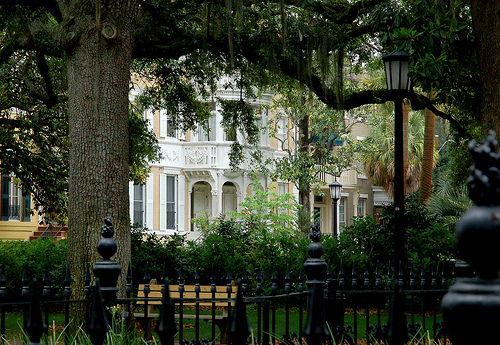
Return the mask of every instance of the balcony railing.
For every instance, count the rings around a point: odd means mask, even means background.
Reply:
[[[19,220],[21,219],[21,215],[20,213],[21,207],[18,205],[8,205],[8,214],[9,220]]]
[[[226,169],[230,169],[230,165],[229,154],[232,142],[227,141],[223,142],[180,142],[160,142],[164,158],[162,164],[166,166],[174,167],[178,169],[186,168],[193,169],[205,169],[209,168]],[[276,155],[275,149],[264,149],[264,158],[270,158]],[[243,170],[248,167],[242,166]],[[245,157],[249,156],[245,153]]]

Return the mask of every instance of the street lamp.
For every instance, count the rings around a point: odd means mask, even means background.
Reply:
[[[411,55],[404,51],[395,51],[382,57],[384,63],[387,85],[388,90],[393,92],[404,93],[409,90],[410,82],[408,71],[408,65],[410,56]]]
[[[404,226],[404,175],[403,152],[403,100],[408,91],[410,84],[408,73],[408,65],[410,56],[407,52],[401,51],[395,51],[382,57],[384,64],[388,89],[392,94],[394,98],[395,113],[394,126],[395,137],[394,144],[394,194],[395,216],[395,255],[396,263],[403,262],[404,256],[405,227]]]
[[[395,112],[394,129],[394,181],[395,231],[395,259],[396,263],[400,268],[404,261],[405,232],[404,199],[404,174],[403,151],[403,101],[408,91],[410,84],[408,73],[408,66],[410,55],[403,51],[399,52],[395,51],[383,57],[387,81],[387,88],[391,92],[394,99]],[[404,313],[404,300],[400,293],[396,284],[388,323],[387,336],[390,345],[394,345],[405,344],[408,339],[408,333],[406,330],[406,317]]]
[[[334,236],[337,236],[337,203],[341,196],[342,186],[340,183],[335,180],[335,181],[329,184],[330,195],[332,200],[333,208],[333,232]]]

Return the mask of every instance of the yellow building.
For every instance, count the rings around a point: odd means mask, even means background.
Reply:
[[[0,188],[1,199],[0,200],[0,239],[5,240],[28,240],[31,235],[38,229],[39,218],[37,214],[31,215],[31,211],[33,208],[31,196],[20,188],[18,183],[13,175],[2,175],[1,179]]]

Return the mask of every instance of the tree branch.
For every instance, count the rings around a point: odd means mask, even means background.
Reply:
[[[47,93],[48,97],[44,103],[45,103],[48,108],[50,108],[58,103],[58,98],[53,89],[53,85],[49,73],[49,67],[45,59],[45,56],[41,52],[37,52],[37,61],[39,70],[42,77],[45,83],[45,89]]]

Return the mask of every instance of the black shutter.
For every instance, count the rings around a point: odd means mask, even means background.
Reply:
[[[31,196],[29,192],[30,191],[24,191],[23,194],[23,202],[22,215],[22,220],[26,222],[30,222],[31,220]]]
[[[11,180],[10,175],[2,175],[1,180],[1,193],[0,208],[1,220],[4,221],[8,221],[9,219],[9,200],[10,184]]]

